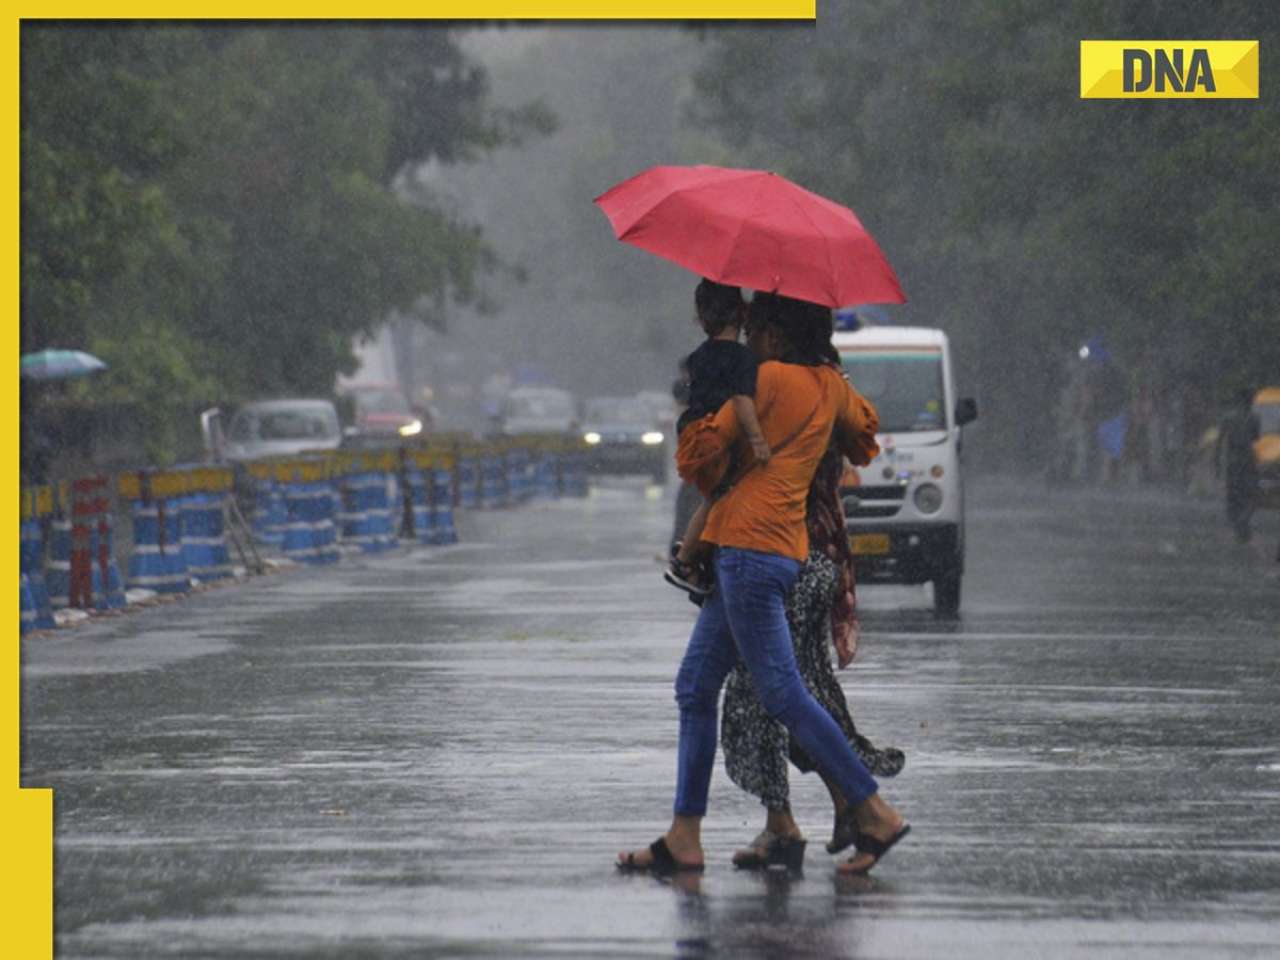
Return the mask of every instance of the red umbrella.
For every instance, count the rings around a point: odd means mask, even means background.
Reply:
[[[852,210],[810,192],[774,173],[707,166],[656,166],[618,184],[594,200],[611,222],[616,237],[720,283],[773,292],[834,307],[871,303],[902,303],[906,300],[893,269]]]

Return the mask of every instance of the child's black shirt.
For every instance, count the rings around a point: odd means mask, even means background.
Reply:
[[[686,361],[689,380],[689,406],[681,415],[677,425],[678,432],[690,423],[710,413],[716,413],[731,396],[742,395],[754,397],[756,390],[757,360],[750,349],[736,341],[708,339],[689,355]]]

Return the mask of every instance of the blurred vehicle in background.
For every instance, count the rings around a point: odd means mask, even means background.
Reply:
[[[648,473],[657,484],[665,483],[667,456],[662,425],[649,406],[639,396],[594,397],[583,404],[582,437],[589,447],[588,470],[597,473]]]
[[[1253,410],[1259,424],[1259,439],[1254,442],[1255,457],[1258,468],[1259,495],[1258,506],[1265,509],[1280,509],[1280,386],[1271,386],[1258,390],[1253,401]]]
[[[674,423],[677,413],[675,398],[670,390],[647,390],[636,393],[637,400],[649,410],[657,423]]]
[[[422,434],[425,425],[420,415],[414,411],[402,390],[394,384],[375,383],[346,386],[339,390],[339,404],[343,409],[343,420],[348,424],[343,433],[357,445],[393,442]]]
[[[334,450],[342,444],[343,434],[335,405],[327,399],[301,398],[256,401],[244,404],[235,411],[224,429],[222,412],[218,407],[204,411],[201,416],[202,432],[206,451],[212,459],[239,462],[275,456],[290,456],[311,451]]]
[[[861,484],[841,490],[859,583],[933,583],[935,613],[951,617],[959,612],[965,549],[964,497],[961,470],[962,427],[978,416],[974,399],[956,399],[947,338],[939,329],[887,326],[835,333],[833,340],[852,385],[875,406],[879,416],[878,438],[882,452],[859,472]]]
[[[551,387],[531,387],[512,388],[501,402],[495,425],[499,433],[506,435],[530,434],[572,434],[577,432],[578,422],[576,405],[573,395],[562,389]]]

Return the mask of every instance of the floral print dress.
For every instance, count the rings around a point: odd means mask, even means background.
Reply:
[[[799,672],[808,690],[841,728],[852,747],[875,776],[892,777],[906,764],[903,752],[894,748],[879,749],[858,732],[832,665],[833,630],[851,631],[855,619],[851,563],[838,491],[842,459],[837,453],[828,455],[819,466],[811,489],[808,514],[811,551],[789,596],[786,611]],[[789,810],[788,758],[804,773],[814,769],[813,763],[780,722],[769,717],[755,692],[746,666],[740,660],[728,678],[722,712],[721,738],[727,772],[736,785],[758,797],[768,809]]]

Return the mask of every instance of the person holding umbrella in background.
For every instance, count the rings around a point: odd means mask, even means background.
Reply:
[[[1226,515],[1239,543],[1248,543],[1252,537],[1252,517],[1257,504],[1259,479],[1254,445],[1260,436],[1260,422],[1252,407],[1254,390],[1245,388],[1237,392],[1234,405],[1222,421],[1218,438],[1218,447],[1215,465],[1218,476],[1225,474]]]
[[[22,355],[20,359],[20,471],[23,484],[42,484],[48,482],[52,463],[61,446],[55,424],[42,410],[36,399],[37,383],[61,382],[87,376],[106,369],[107,365],[97,357],[80,350],[48,349]]]

